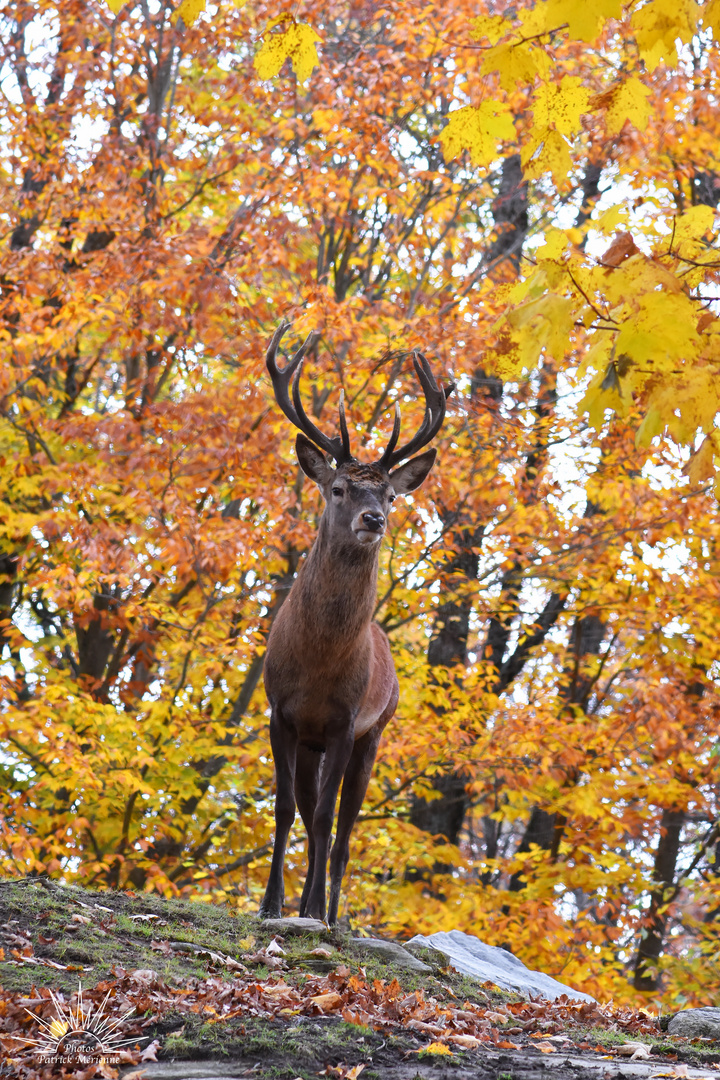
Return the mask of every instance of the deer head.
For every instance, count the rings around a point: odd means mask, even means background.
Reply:
[[[413,364],[426,400],[425,418],[418,432],[403,446],[397,447],[400,431],[400,409],[396,402],[393,429],[387,446],[381,457],[373,464],[362,463],[352,457],[344,407],[344,394],[341,390],[339,409],[340,436],[327,437],[306,415],[300,398],[299,385],[303,359],[319,335],[313,331],[287,365],[280,370],[276,362],[278,344],[291,324],[283,322],[274,334],[267,351],[266,362],[278,403],[287,417],[300,432],[296,440],[296,452],[303,472],[319,486],[326,503],[324,518],[334,539],[364,547],[377,545],[385,533],[389,509],[396,496],[413,491],[423,483],[435,461],[436,449],[429,449],[401,465],[404,460],[429,443],[439,430],[445,417],[446,400],[454,388],[454,383],[442,390],[437,384],[426,358],[417,349],[413,353]],[[335,460],[336,468],[329,463],[328,455]]]

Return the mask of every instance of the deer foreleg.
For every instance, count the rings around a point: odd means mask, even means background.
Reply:
[[[308,844],[308,861],[305,881],[300,903],[299,913],[301,917],[305,915],[315,867],[315,844],[313,830],[313,822],[318,799],[320,771],[324,753],[298,746],[295,782],[295,795],[298,808],[307,832]]]
[[[338,907],[342,881],[349,858],[349,843],[351,833],[363,803],[385,721],[383,719],[356,742],[344,775],[335,839],[330,857],[330,892],[328,916],[328,923],[332,925],[337,922]]]
[[[295,812],[294,788],[297,748],[297,732],[285,723],[278,710],[273,709],[270,724],[270,737],[276,777],[275,820],[275,839],[269,879],[265,894],[259,910],[260,915],[266,917],[281,917],[284,898],[284,859],[288,836],[294,820]]]
[[[306,897],[305,915],[324,920],[326,911],[326,876],[331,834],[339,788],[353,749],[353,723],[339,725],[334,733],[326,733],[326,749],[320,777],[320,786],[312,826],[312,841],[314,849],[313,873],[309,888],[302,895]]]

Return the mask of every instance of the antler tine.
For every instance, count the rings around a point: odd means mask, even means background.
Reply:
[[[399,409],[396,402],[396,417],[392,435],[387,447],[380,460],[379,464],[388,471],[397,464],[427,444],[438,432],[444,419],[447,399],[454,389],[454,383],[443,389],[438,386],[427,359],[419,350],[413,350],[413,365],[425,397],[426,407],[424,418],[419,430],[408,443],[396,450],[395,446],[399,433]]]
[[[384,461],[390,457],[398,441],[400,430],[400,407],[399,402],[395,401],[395,406],[393,427],[388,444],[380,460],[381,466]]]
[[[346,420],[344,401],[344,388],[340,390],[339,410],[339,418],[344,459],[349,460],[351,456],[349,435]]]
[[[349,438],[344,416],[344,408],[341,412],[341,426],[342,438],[335,437],[331,438],[323,434],[306,414],[301,402],[299,391],[299,383],[304,356],[320,335],[320,331],[312,331],[287,365],[282,369],[277,366],[277,350],[279,343],[291,324],[284,320],[274,333],[266,353],[266,365],[272,381],[276,399],[281,409],[292,424],[296,427],[321,449],[335,458],[338,463],[350,457]],[[288,392],[292,381],[292,401]]]
[[[349,440],[344,418],[344,407],[342,407],[341,420],[341,430],[344,428],[342,437],[335,436],[329,437],[323,434],[315,425],[306,414],[300,398],[299,385],[302,366],[301,361],[294,378],[292,387],[293,393],[293,404],[297,419],[294,421],[301,431],[306,435],[320,448],[331,455],[338,464],[350,459]]]

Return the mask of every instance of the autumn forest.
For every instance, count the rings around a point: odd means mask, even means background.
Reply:
[[[298,467],[292,428],[276,404],[264,361],[268,340],[285,319],[284,357],[318,330],[304,367],[305,408],[332,435],[342,389],[355,454],[371,462],[387,443],[398,401],[405,438],[422,424],[424,404],[413,370],[412,349],[422,349],[442,384],[455,383],[428,482],[395,504],[381,552],[377,620],[388,634],[400,682],[400,705],[385,734],[352,844],[339,915],[394,937],[460,928],[587,992],[616,1002],[714,1004],[720,973],[720,312],[720,257],[714,232],[720,192],[720,0],[405,0],[401,2],[202,0],[15,0],[0,7],[0,876],[45,874],[89,887],[145,890],[256,911],[266,887],[273,836],[274,777],[262,674],[267,636],[316,531],[323,500]],[[298,818],[286,858],[289,911],[301,892],[305,838]]]

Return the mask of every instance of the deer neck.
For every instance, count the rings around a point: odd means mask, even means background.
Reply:
[[[326,523],[323,519],[314,545],[298,578],[296,612],[304,626],[303,638],[309,647],[345,651],[366,631],[372,619],[376,603],[378,568],[379,544],[365,547],[353,542],[344,543],[333,538]]]

